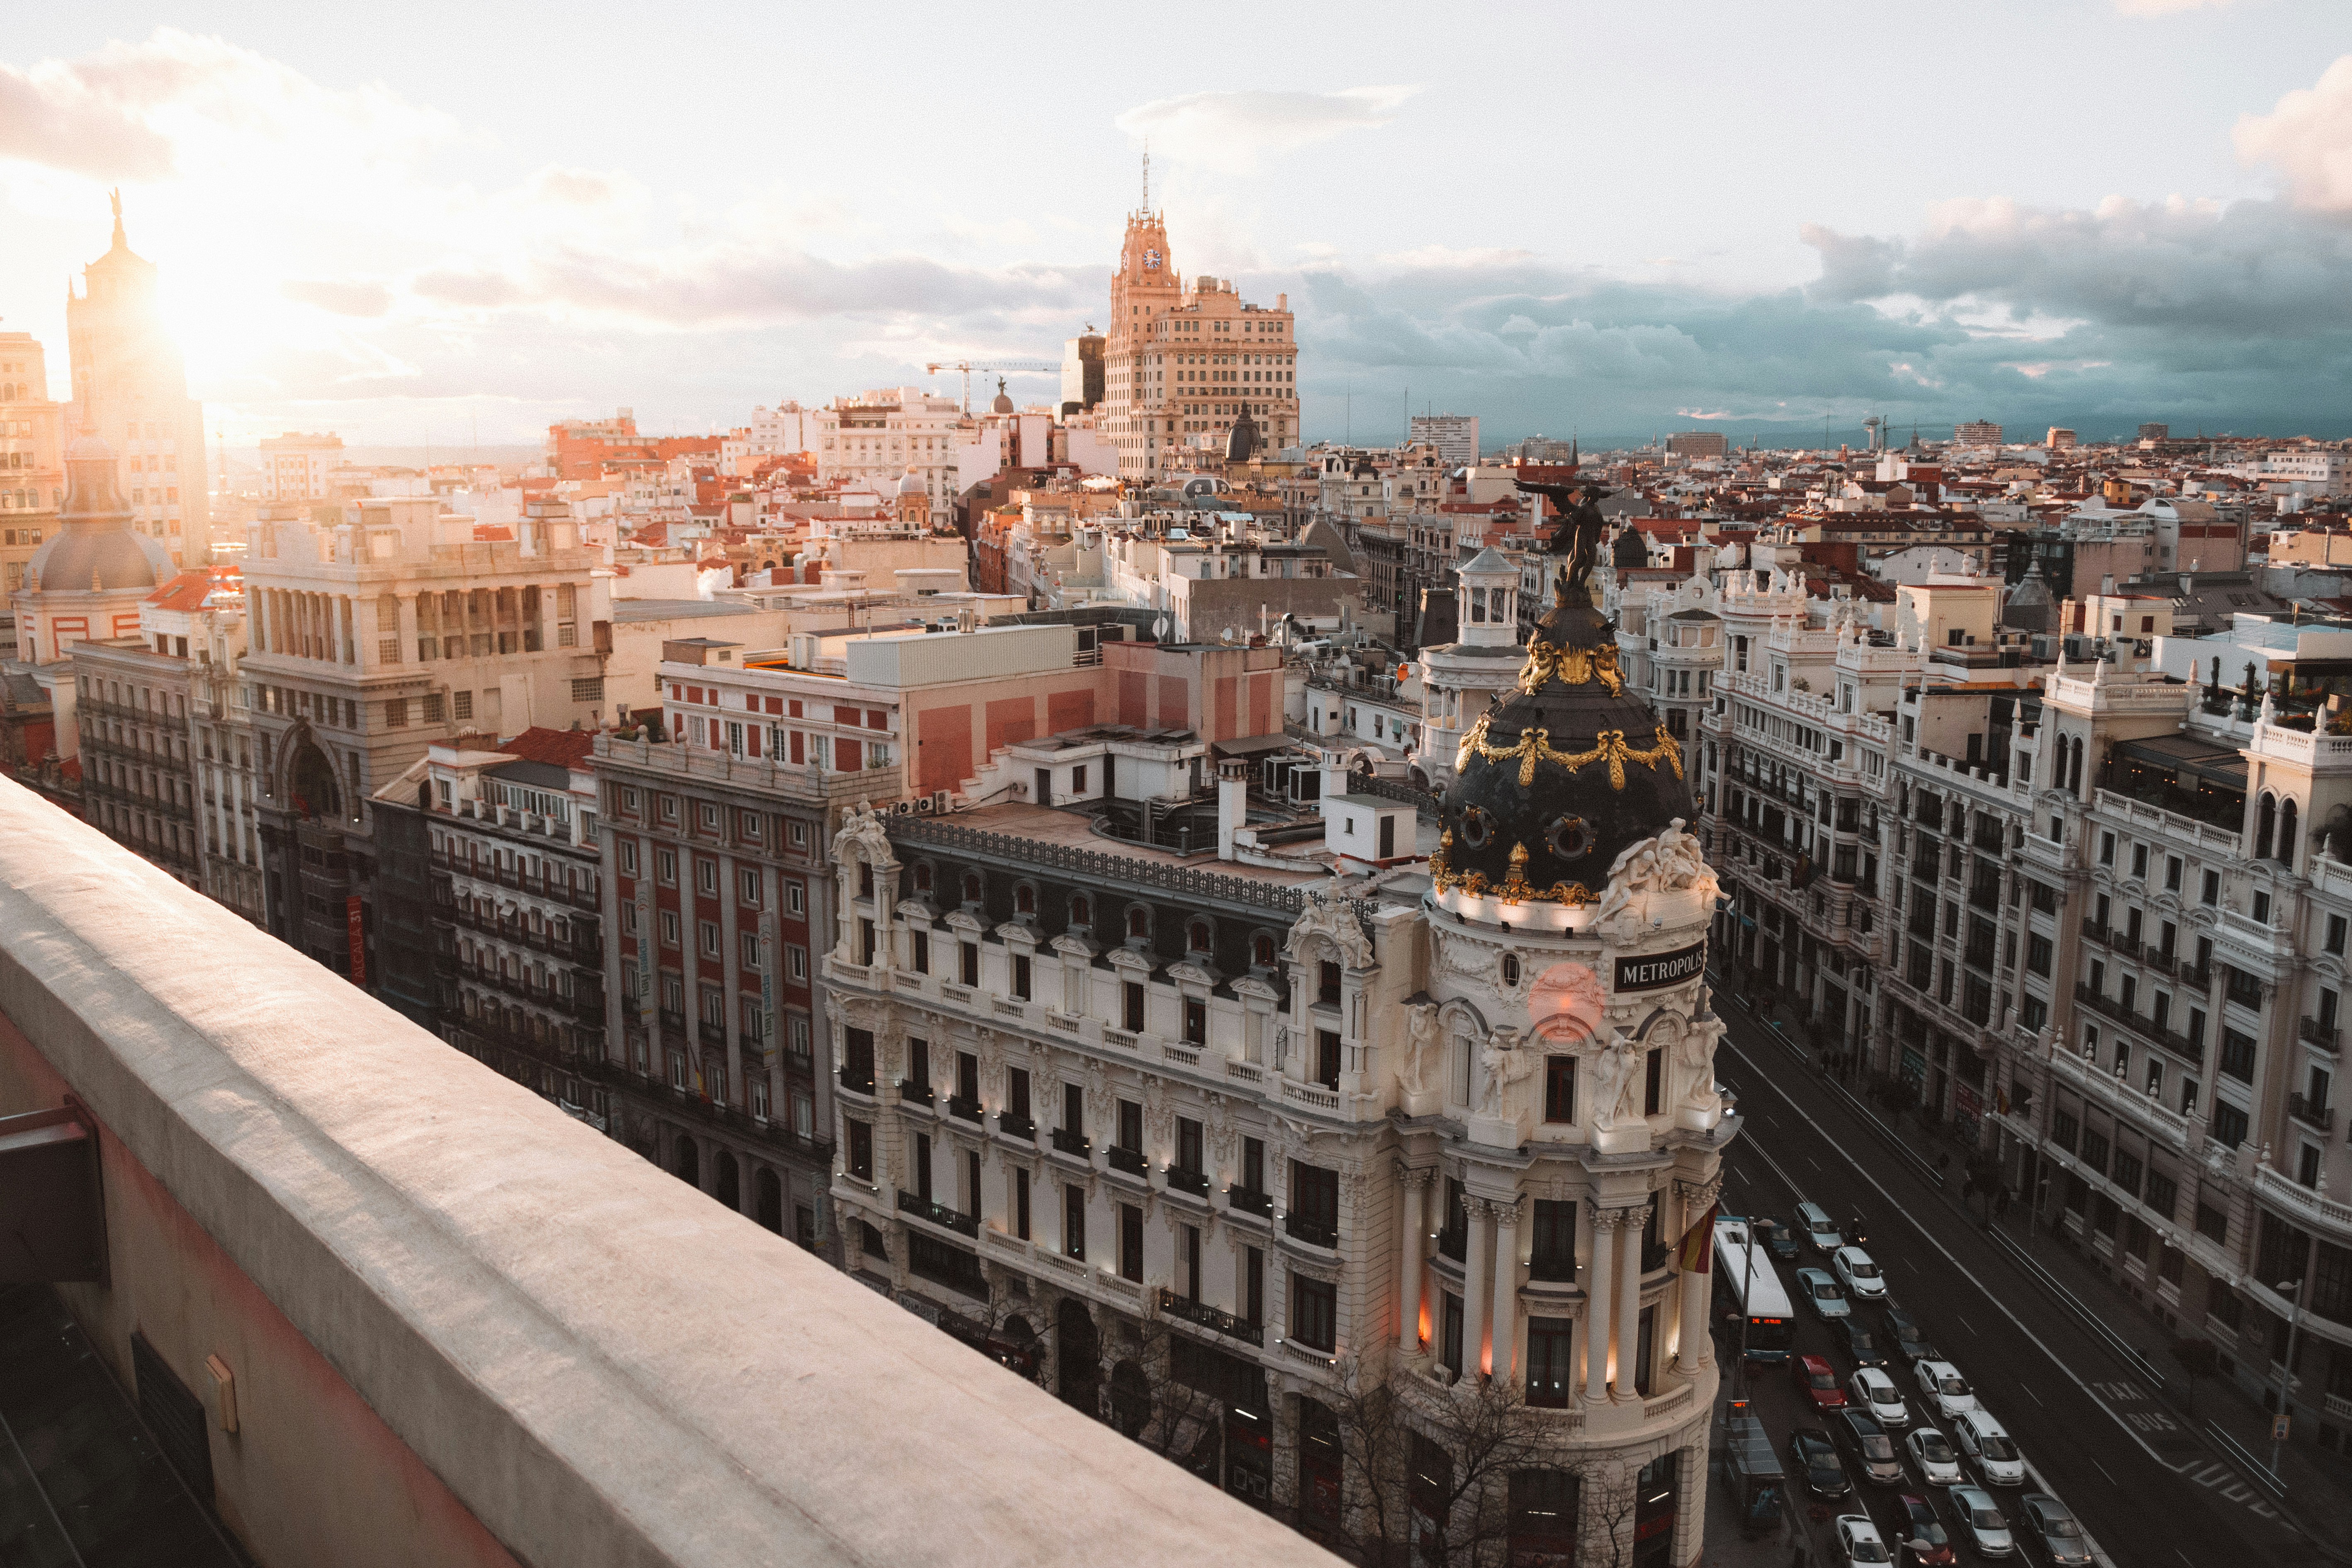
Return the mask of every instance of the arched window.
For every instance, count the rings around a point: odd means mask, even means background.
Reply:
[[[1127,921],[1127,931],[1129,938],[1146,938],[1150,935],[1148,912],[1140,906],[1129,909]]]
[[[1187,950],[1192,952],[1206,952],[1211,951],[1213,943],[1212,929],[1206,921],[1194,920],[1187,924]]]
[[[914,887],[919,893],[929,893],[932,889],[932,868],[928,863],[918,863],[914,868]]]
[[[2280,803],[2276,845],[2276,859],[2291,870],[2294,867],[2298,807],[2293,797],[2285,797]]]
[[[1023,883],[1016,886],[1015,894],[1015,910],[1017,913],[1025,915],[1034,914],[1035,910],[1034,889],[1028,884]]]
[[[1502,984],[1507,987],[1514,987],[1518,984],[1520,976],[1520,962],[1517,955],[1506,953],[1501,960]]]
[[[1253,943],[1253,962],[1256,967],[1271,969],[1276,965],[1276,949],[1274,938],[1270,934],[1261,933],[1255,937]]]
[[[976,873],[967,872],[963,877],[961,885],[963,900],[968,903],[979,903],[982,900],[982,879]]]
[[[2259,798],[2253,850],[2254,859],[2271,858],[2276,819],[2276,800],[2267,790]]]
[[[1091,926],[1091,908],[1090,900],[1082,894],[1072,897],[1069,907],[1069,922],[1075,926]]]

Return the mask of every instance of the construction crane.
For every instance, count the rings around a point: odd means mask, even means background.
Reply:
[[[1060,364],[1033,362],[1007,362],[1000,363],[985,364],[970,362],[927,363],[926,374],[936,374],[946,369],[955,370],[961,374],[961,405],[964,415],[970,416],[970,377],[974,371],[989,374],[1057,373],[1063,368]]]

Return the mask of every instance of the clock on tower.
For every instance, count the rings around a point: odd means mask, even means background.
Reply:
[[[1162,257],[1157,249],[1147,249],[1143,254],[1143,264],[1146,269],[1158,269],[1161,264]]]

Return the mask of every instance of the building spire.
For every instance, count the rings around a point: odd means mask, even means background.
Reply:
[[[1142,192],[1141,211],[1147,215],[1150,212],[1150,162],[1148,139],[1146,139],[1142,157]],[[118,225],[119,221],[119,206],[118,203]]]
[[[123,226],[121,199],[119,186],[110,191],[113,220],[112,245],[115,249],[127,249],[127,238]]]

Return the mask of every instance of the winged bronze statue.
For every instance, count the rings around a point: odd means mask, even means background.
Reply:
[[[1520,492],[1540,495],[1551,502],[1559,521],[1549,549],[1554,555],[1566,557],[1566,582],[1570,590],[1582,590],[1597,560],[1599,545],[1605,522],[1595,503],[1598,487],[1581,482],[1560,484],[1516,479]]]

